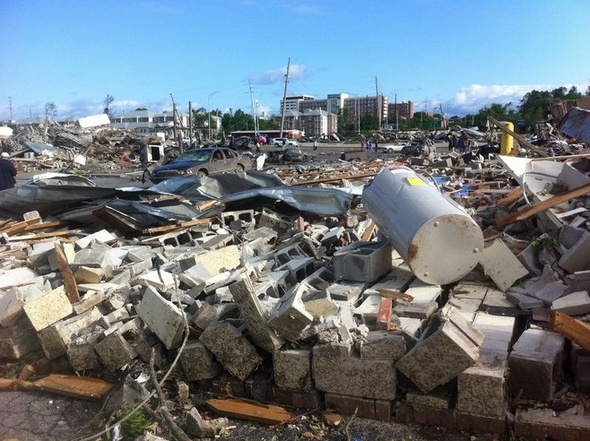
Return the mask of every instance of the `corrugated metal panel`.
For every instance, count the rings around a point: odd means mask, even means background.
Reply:
[[[590,143],[590,111],[574,106],[566,116],[560,125],[559,130],[566,135],[578,139],[587,143]]]

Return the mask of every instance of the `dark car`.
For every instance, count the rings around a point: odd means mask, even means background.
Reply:
[[[401,155],[407,155],[416,156],[421,154],[423,150],[423,145],[419,144],[411,144],[413,145],[408,145],[403,147],[401,150]]]
[[[184,152],[171,162],[157,167],[152,172],[150,178],[152,182],[157,183],[169,178],[180,177],[190,175],[195,175],[199,177],[229,172],[237,172],[246,170],[251,168],[251,163],[248,157],[242,156],[235,151],[231,149],[223,147],[211,147],[207,148],[193,149]]]

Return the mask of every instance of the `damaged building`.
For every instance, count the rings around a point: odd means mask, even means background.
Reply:
[[[588,220],[590,153],[549,156],[545,148],[516,137],[514,142],[529,155],[496,155],[471,161],[458,153],[433,149],[416,156],[377,155],[361,162],[323,161],[320,156],[308,163],[204,177],[179,178],[156,185],[101,186],[104,178],[76,173],[43,173],[15,189],[0,191],[0,358],[14,363],[26,362],[39,389],[60,393],[60,385],[49,388],[42,380],[58,373],[77,386],[75,396],[112,403],[130,383],[137,392],[131,406],[156,393],[177,415],[174,439],[223,436],[232,417],[276,426],[311,411],[320,412],[329,426],[335,415],[434,426],[472,434],[490,433],[532,439],[584,440],[590,436],[590,246]],[[135,185],[142,174],[130,142],[116,156],[96,148],[97,141],[113,148],[121,134],[90,137],[65,131],[61,136],[66,163],[89,169],[108,155]],[[566,115],[559,129],[579,143],[585,141],[579,124],[568,124]],[[19,143],[34,152],[39,141],[21,131]],[[23,380],[14,380],[5,389],[25,388]],[[191,398],[199,393],[207,397],[202,407]],[[50,372],[40,370],[34,359],[43,359]],[[141,376],[168,386],[160,390]],[[206,419],[202,414],[208,410],[220,418]],[[576,110],[567,114],[577,120],[584,117]],[[86,160],[75,162],[82,150]],[[166,381],[172,373],[174,388]]]

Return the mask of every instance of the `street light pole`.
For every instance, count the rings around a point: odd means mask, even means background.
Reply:
[[[220,92],[218,91],[217,91],[210,93],[208,96],[207,106],[208,110],[208,139],[211,139],[211,123],[210,104],[210,100],[212,96]]]

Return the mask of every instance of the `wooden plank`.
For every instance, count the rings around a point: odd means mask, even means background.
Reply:
[[[25,231],[25,228],[31,225],[39,223],[42,220],[39,218],[35,218],[29,220],[17,222],[17,223],[9,227],[4,229],[2,232],[8,234],[12,234],[19,233]]]
[[[577,344],[587,351],[590,351],[590,324],[577,320],[566,314],[555,310],[551,315],[550,322],[550,329],[560,333],[565,337]]]
[[[497,226],[502,227],[518,221],[528,219],[534,215],[549,209],[561,203],[566,202],[572,199],[583,196],[590,192],[590,184],[586,184],[565,193],[557,195],[523,210],[500,217],[496,221]]]
[[[407,302],[411,302],[415,299],[410,295],[396,290],[381,288],[377,288],[377,292],[383,297],[392,298],[390,299],[397,300],[402,300]]]
[[[281,424],[291,419],[291,414],[283,408],[275,405],[268,405],[252,401],[240,399],[211,399],[206,401],[207,405],[211,407],[217,413],[222,416],[239,419],[256,421],[270,425],[276,425]]]
[[[64,283],[65,292],[71,304],[76,303],[80,301],[80,297],[76,281],[70,266],[68,262],[62,246],[60,243],[55,243],[54,247],[60,270]]]
[[[99,400],[111,389],[112,384],[104,380],[98,378],[69,375],[52,374],[34,381],[28,381],[17,379],[0,379],[0,391],[29,390],[36,390],[50,392],[61,395],[84,399]]]
[[[369,219],[370,220],[369,224],[365,230],[362,235],[361,240],[367,242],[371,239],[377,227],[373,220]]]
[[[62,236],[77,235],[82,234],[81,230],[63,230],[65,231],[45,232],[47,233],[32,234],[17,236],[11,236],[7,239],[10,241],[22,241],[37,240],[56,237]]]
[[[44,222],[32,225],[27,226],[24,230],[24,232],[29,232],[36,231],[49,228],[64,227],[68,225],[68,223],[64,221],[51,221],[49,222]]]
[[[175,224],[171,224],[155,227],[149,228],[142,230],[142,234],[150,234],[171,232],[177,230],[188,228],[198,225],[207,224],[213,220],[210,218],[202,218],[200,219],[195,219],[190,221],[186,221]]]
[[[524,192],[522,188],[518,187],[513,190],[509,193],[496,204],[497,207],[503,207],[507,206],[511,204],[523,196]]]

